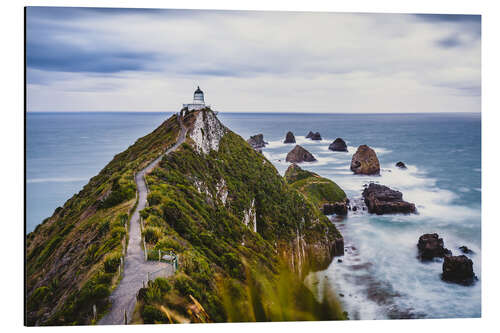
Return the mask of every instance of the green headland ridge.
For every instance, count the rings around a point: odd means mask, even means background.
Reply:
[[[158,166],[145,176],[148,186],[148,206],[139,212],[144,224],[143,237],[149,254],[170,250],[178,256],[178,269],[173,275],[148,281],[137,292],[137,303],[130,323],[155,323],[347,319],[335,297],[327,290],[319,297],[304,284],[304,278],[309,272],[324,269],[329,265],[343,240],[335,226],[321,211],[322,204],[345,201],[345,194],[334,182],[294,166],[282,178],[273,165],[242,138],[224,126],[209,107],[172,116],[151,133],[139,139],[125,151],[117,155],[101,172],[27,236],[26,262],[27,278],[27,325],[83,325],[97,323],[112,306],[109,297],[120,281],[120,261],[127,246],[130,218],[137,202],[134,175],[174,145],[181,130],[179,119],[187,130],[186,140],[176,149],[163,157]]]

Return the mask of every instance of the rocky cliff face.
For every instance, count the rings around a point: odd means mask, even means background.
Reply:
[[[190,127],[189,136],[193,141],[194,146],[197,151],[206,154],[213,150],[217,151],[219,147],[219,144],[226,131],[226,129],[220,122],[212,111],[208,109],[204,109],[194,114],[187,115],[186,119],[188,122],[193,115],[194,117],[194,122]]]

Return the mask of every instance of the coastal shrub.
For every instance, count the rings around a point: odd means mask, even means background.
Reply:
[[[150,282],[148,285],[148,287],[144,298],[146,303],[157,303],[161,302],[162,298],[162,291],[158,284]]]
[[[163,294],[168,292],[171,290],[172,286],[167,278],[159,277],[159,278],[155,279],[153,283],[153,284],[157,285],[159,289]]]
[[[165,323],[169,320],[168,319],[165,314],[154,306],[150,305],[145,305],[142,310],[141,315],[145,324]]]
[[[116,238],[114,237],[121,239],[125,236],[126,232],[126,231],[125,227],[121,226],[114,226],[111,230],[111,237]]]
[[[98,230],[98,235],[101,236],[102,236],[107,233],[110,229],[110,221],[108,220],[104,220],[99,223]]]
[[[147,199],[150,206],[161,204],[163,197],[161,194],[161,193],[154,191],[156,192],[152,192],[149,194]]]
[[[188,276],[182,273],[175,275],[174,286],[178,292],[182,295],[187,296],[192,295],[196,297],[198,294],[196,291],[197,288],[193,288],[194,283],[193,282]]]
[[[192,251],[187,251],[182,254],[182,268],[185,273],[190,276],[196,273],[210,272],[210,267],[204,256],[196,251]]]
[[[157,242],[155,246],[155,250],[169,251],[173,251],[177,253],[181,253],[184,249],[184,247],[177,241],[168,235],[163,237]]]
[[[30,308],[36,308],[38,307],[45,302],[47,297],[50,295],[51,291],[47,286],[43,286],[36,289],[31,296],[29,300],[28,305]]]
[[[103,202],[102,200],[101,207],[103,208],[107,208],[115,206],[127,200],[129,200],[135,197],[136,187],[134,181],[128,181],[118,178],[120,177],[116,177],[112,179],[111,192]]]
[[[163,235],[163,234],[160,228],[148,226],[144,228],[143,232],[144,238],[147,243],[153,244],[157,242]]]
[[[160,217],[156,215],[149,215],[145,221],[144,220],[144,224],[145,226],[158,227],[163,228],[161,227],[166,227],[166,224],[164,220]]]
[[[62,241],[64,239],[60,236],[56,236],[50,240],[40,254],[37,261],[39,265],[45,262],[48,257],[53,254],[53,252]]]
[[[95,262],[96,262],[97,258],[98,245],[94,243],[95,244],[91,244],[87,249],[86,254],[83,261],[84,265],[89,265]]]
[[[121,253],[117,252],[118,253],[114,253],[107,257],[105,261],[104,262],[104,269],[106,273],[112,273],[116,272],[121,262]]]
[[[226,269],[232,277],[237,278],[242,278],[243,276],[243,265],[238,255],[234,253],[230,252],[231,253],[225,253],[222,258]]]
[[[114,274],[103,271],[99,271],[94,275],[93,280],[96,283],[94,284],[111,285],[112,279],[113,279],[113,275]]]
[[[128,221],[129,217],[129,214],[127,213],[122,213],[117,216],[116,220],[120,222],[120,225],[125,226],[125,225]]]

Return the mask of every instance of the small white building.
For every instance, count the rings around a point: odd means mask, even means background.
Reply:
[[[195,92],[194,93],[193,99],[193,103],[189,104],[183,104],[183,108],[187,108],[189,112],[190,111],[195,110],[199,110],[210,106],[205,105],[204,96],[204,94],[202,90],[198,86]]]

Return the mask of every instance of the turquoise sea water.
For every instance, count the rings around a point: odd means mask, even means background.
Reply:
[[[345,220],[335,220],[344,235],[346,242],[346,254],[339,263],[336,259],[328,269],[314,277],[329,283],[343,296],[339,298],[352,319],[379,319],[399,317],[435,318],[452,317],[479,317],[481,313],[481,114],[260,114],[222,113],[218,116],[224,124],[245,138],[261,132],[269,143],[263,153],[283,175],[288,165],[285,161],[286,154],[293,146],[282,143],[286,132],[292,130],[298,142],[316,156],[319,162],[305,163],[303,167],[335,181],[343,188],[351,199],[359,198],[364,184],[375,181],[403,192],[404,199],[416,203],[419,215],[372,216],[362,211],[351,213]],[[172,113],[27,113],[27,215],[26,220],[28,232],[78,191],[118,153],[155,128]],[[445,246],[459,255],[458,246],[466,245],[475,252],[471,256],[479,281],[473,286],[467,287],[441,282],[440,277],[442,262],[420,263],[416,258],[416,243],[420,234],[436,231],[445,240]],[[349,171],[350,158],[360,144],[366,144],[374,148],[378,155],[382,170],[380,176],[357,176]],[[326,148],[338,136],[347,141],[349,152],[331,152]],[[320,132],[324,140],[318,142],[307,140],[304,136],[311,130]],[[408,170],[399,170],[393,164],[401,160],[408,166]]]

